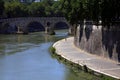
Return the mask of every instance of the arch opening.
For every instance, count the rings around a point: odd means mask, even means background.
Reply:
[[[69,27],[67,23],[63,22],[57,22],[54,26],[55,31],[56,30],[66,29],[70,28]]]
[[[45,31],[45,29],[43,25],[41,23],[34,21],[35,22],[31,22],[27,25],[28,31],[29,32],[36,32]]]
[[[8,23],[3,23],[0,27],[0,34],[11,34],[15,33],[15,30],[13,26],[12,26]]]

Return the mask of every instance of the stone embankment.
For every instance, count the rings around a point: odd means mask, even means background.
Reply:
[[[56,49],[56,52],[57,54],[62,56],[64,58],[72,62],[80,65],[81,66],[85,66],[83,65],[88,66],[86,67],[92,70],[101,74],[102,74],[113,77],[113,78],[120,79],[120,65],[113,61],[100,57],[99,57],[95,55],[93,55],[83,51],[79,48],[75,47],[73,41],[74,43],[74,39],[73,37],[69,37],[71,38],[64,39],[57,42],[52,46]]]

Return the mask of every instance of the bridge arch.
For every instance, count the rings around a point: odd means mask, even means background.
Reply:
[[[60,29],[68,29],[69,27],[69,26],[66,22],[60,21],[58,23],[57,21],[54,25],[54,28],[55,30]]]
[[[0,27],[0,33],[5,34],[11,34],[16,32],[16,29],[15,28],[11,26],[9,22],[7,22],[3,23]]]
[[[49,32],[53,32],[55,28],[56,29],[62,29],[69,28],[69,33],[72,29],[71,26],[66,20],[64,17],[23,17],[19,18],[16,18],[2,19],[1,18],[0,23],[6,23],[7,22],[11,25],[9,26],[11,29],[11,26],[14,31],[14,33],[20,33],[18,32],[22,33],[26,33],[38,31],[45,31],[45,33],[49,34]],[[47,25],[47,22],[50,22],[50,26]]]
[[[28,23],[26,27],[27,27],[29,33],[30,32],[34,32],[45,31],[45,28],[40,22],[36,21],[32,21]]]

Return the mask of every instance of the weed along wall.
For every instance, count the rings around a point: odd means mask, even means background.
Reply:
[[[119,27],[107,27],[109,28],[105,27],[99,26],[98,27],[93,25],[84,25],[86,26],[80,25],[82,26],[78,26],[77,29],[75,37],[75,41],[74,42],[77,47],[82,49],[83,50],[95,55],[96,55],[106,58],[113,60],[117,62],[120,62],[120,31]]]

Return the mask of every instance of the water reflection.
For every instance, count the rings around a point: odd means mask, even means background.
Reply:
[[[28,35],[0,35],[1,39],[0,40],[0,75],[0,80],[64,80],[66,72],[66,68],[63,64],[57,63],[59,62],[55,59],[52,59],[48,50],[48,48],[52,45],[54,41],[59,40],[59,39],[64,37],[64,35],[58,36],[60,37],[54,36],[46,35],[43,33],[32,33]]]
[[[28,35],[0,35],[1,39],[0,40],[0,54],[11,54],[25,50],[36,46],[40,44],[41,43],[53,42],[60,39],[61,38],[63,38],[65,33],[63,34],[64,33],[60,34],[59,33],[61,33],[59,32],[58,31],[57,36],[53,36],[47,35],[42,32],[40,33],[32,33]],[[58,35],[58,33],[59,35],[59,37],[57,37]]]
[[[44,35],[46,34],[40,33],[32,33],[28,35],[0,35],[0,80],[100,80],[91,76],[90,74],[88,78],[88,74],[81,71],[80,72],[76,72],[72,70],[72,68],[67,67],[63,64],[58,61],[56,60],[58,59],[53,59],[50,54],[48,49],[53,43],[54,42],[60,39],[65,37],[67,33],[65,32],[67,31],[58,31],[56,35],[54,36]]]

